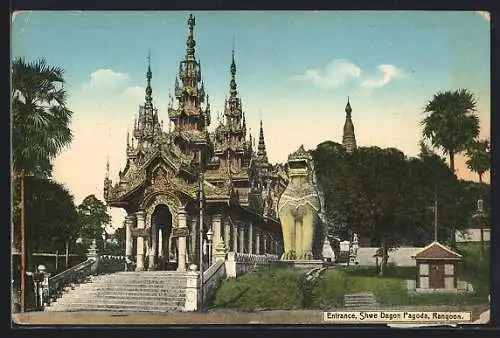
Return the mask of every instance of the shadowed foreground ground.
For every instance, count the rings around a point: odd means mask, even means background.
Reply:
[[[36,325],[59,325],[63,324],[72,325],[120,325],[133,324],[137,325],[146,324],[235,324],[325,324],[322,311],[314,310],[276,311],[241,312],[226,310],[218,310],[204,313],[152,313],[102,312],[30,312],[22,314],[13,314],[13,320],[15,324]],[[411,311],[468,311],[472,310],[472,321],[479,321],[481,313],[481,324],[490,318],[483,313],[489,308],[488,304],[460,309],[455,307],[443,306],[404,308]],[[392,307],[391,311],[398,310]]]

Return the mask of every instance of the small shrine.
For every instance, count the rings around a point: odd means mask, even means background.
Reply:
[[[457,291],[457,277],[456,273],[457,267],[457,263],[461,260],[462,256],[436,241],[434,241],[415,254],[416,265],[417,269],[416,290],[417,292],[448,291],[452,292]]]

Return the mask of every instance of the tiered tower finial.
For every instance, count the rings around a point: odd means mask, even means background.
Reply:
[[[237,95],[237,88],[235,76],[236,76],[236,70],[235,57],[234,42],[234,38],[233,40],[232,59],[231,68],[230,66],[231,74],[230,89],[230,93],[231,97],[236,97]]]
[[[264,137],[263,125],[262,118],[260,121],[260,129],[259,140],[257,156],[259,160],[263,162],[267,162],[268,161],[267,154]]]
[[[148,52],[148,60],[147,79],[147,83],[145,101],[145,108],[153,108],[152,101],[152,92],[151,81],[152,77],[151,64],[151,54],[152,53]]]
[[[189,30],[187,42],[186,41],[187,48],[187,52],[186,59],[190,59],[190,58],[194,59],[195,48],[196,43],[194,39],[193,32],[195,24],[195,19],[194,17],[191,13],[188,20],[188,30]]]
[[[352,121],[352,109],[350,103],[350,99],[348,96],[348,100],[345,108],[346,116],[346,120],[344,126],[343,133],[343,137],[342,141],[343,145],[348,153],[352,153],[356,148],[356,142],[353,122]]]

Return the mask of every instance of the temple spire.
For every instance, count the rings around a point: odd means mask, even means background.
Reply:
[[[268,161],[265,143],[264,136],[263,126],[262,119],[260,121],[260,129],[259,140],[257,156],[260,161],[266,162]]]
[[[152,94],[151,81],[152,77],[151,64],[150,51],[148,54],[148,67],[146,76],[147,80],[146,94],[145,99],[145,108],[153,108],[152,101]]]
[[[109,179],[109,155],[106,160],[106,165],[105,178],[108,179]]]
[[[191,13],[188,20],[188,30],[189,30],[187,42],[186,41],[187,48],[187,52],[186,59],[194,59],[195,47],[196,43],[194,39],[193,32],[195,24],[195,19],[194,17]]]
[[[234,44],[234,39],[233,39],[232,58],[231,67],[230,65],[231,76],[230,89],[230,93],[231,97],[235,97],[237,96],[237,92],[236,77],[235,79],[236,73],[236,67],[234,55],[235,55]]]
[[[343,136],[342,143],[344,147],[348,153],[352,153],[356,148],[356,142],[353,122],[352,121],[352,110],[349,97],[345,108],[346,116],[346,118],[343,130]]]

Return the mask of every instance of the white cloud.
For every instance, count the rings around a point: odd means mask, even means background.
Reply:
[[[361,69],[353,63],[344,59],[337,59],[327,65],[325,69],[314,69],[306,70],[304,74],[292,77],[292,80],[301,81],[308,81],[320,87],[328,88],[337,87],[352,79],[361,77]]]
[[[475,13],[480,15],[481,16],[488,22],[490,22],[491,18],[490,20],[490,13],[487,11],[475,11]]]
[[[381,87],[385,86],[395,79],[403,76],[403,72],[396,67],[392,65],[388,64],[378,65],[378,76],[374,77],[368,78],[361,83],[361,87],[368,89],[372,89]]]
[[[123,92],[121,95],[125,97],[128,100],[133,101],[139,103],[143,101],[144,101],[145,93],[145,88],[138,86],[133,86],[131,87],[127,87]]]
[[[83,90],[95,90],[120,88],[127,84],[129,80],[129,75],[125,73],[116,72],[110,69],[98,69],[90,74],[90,80],[83,85]]]

